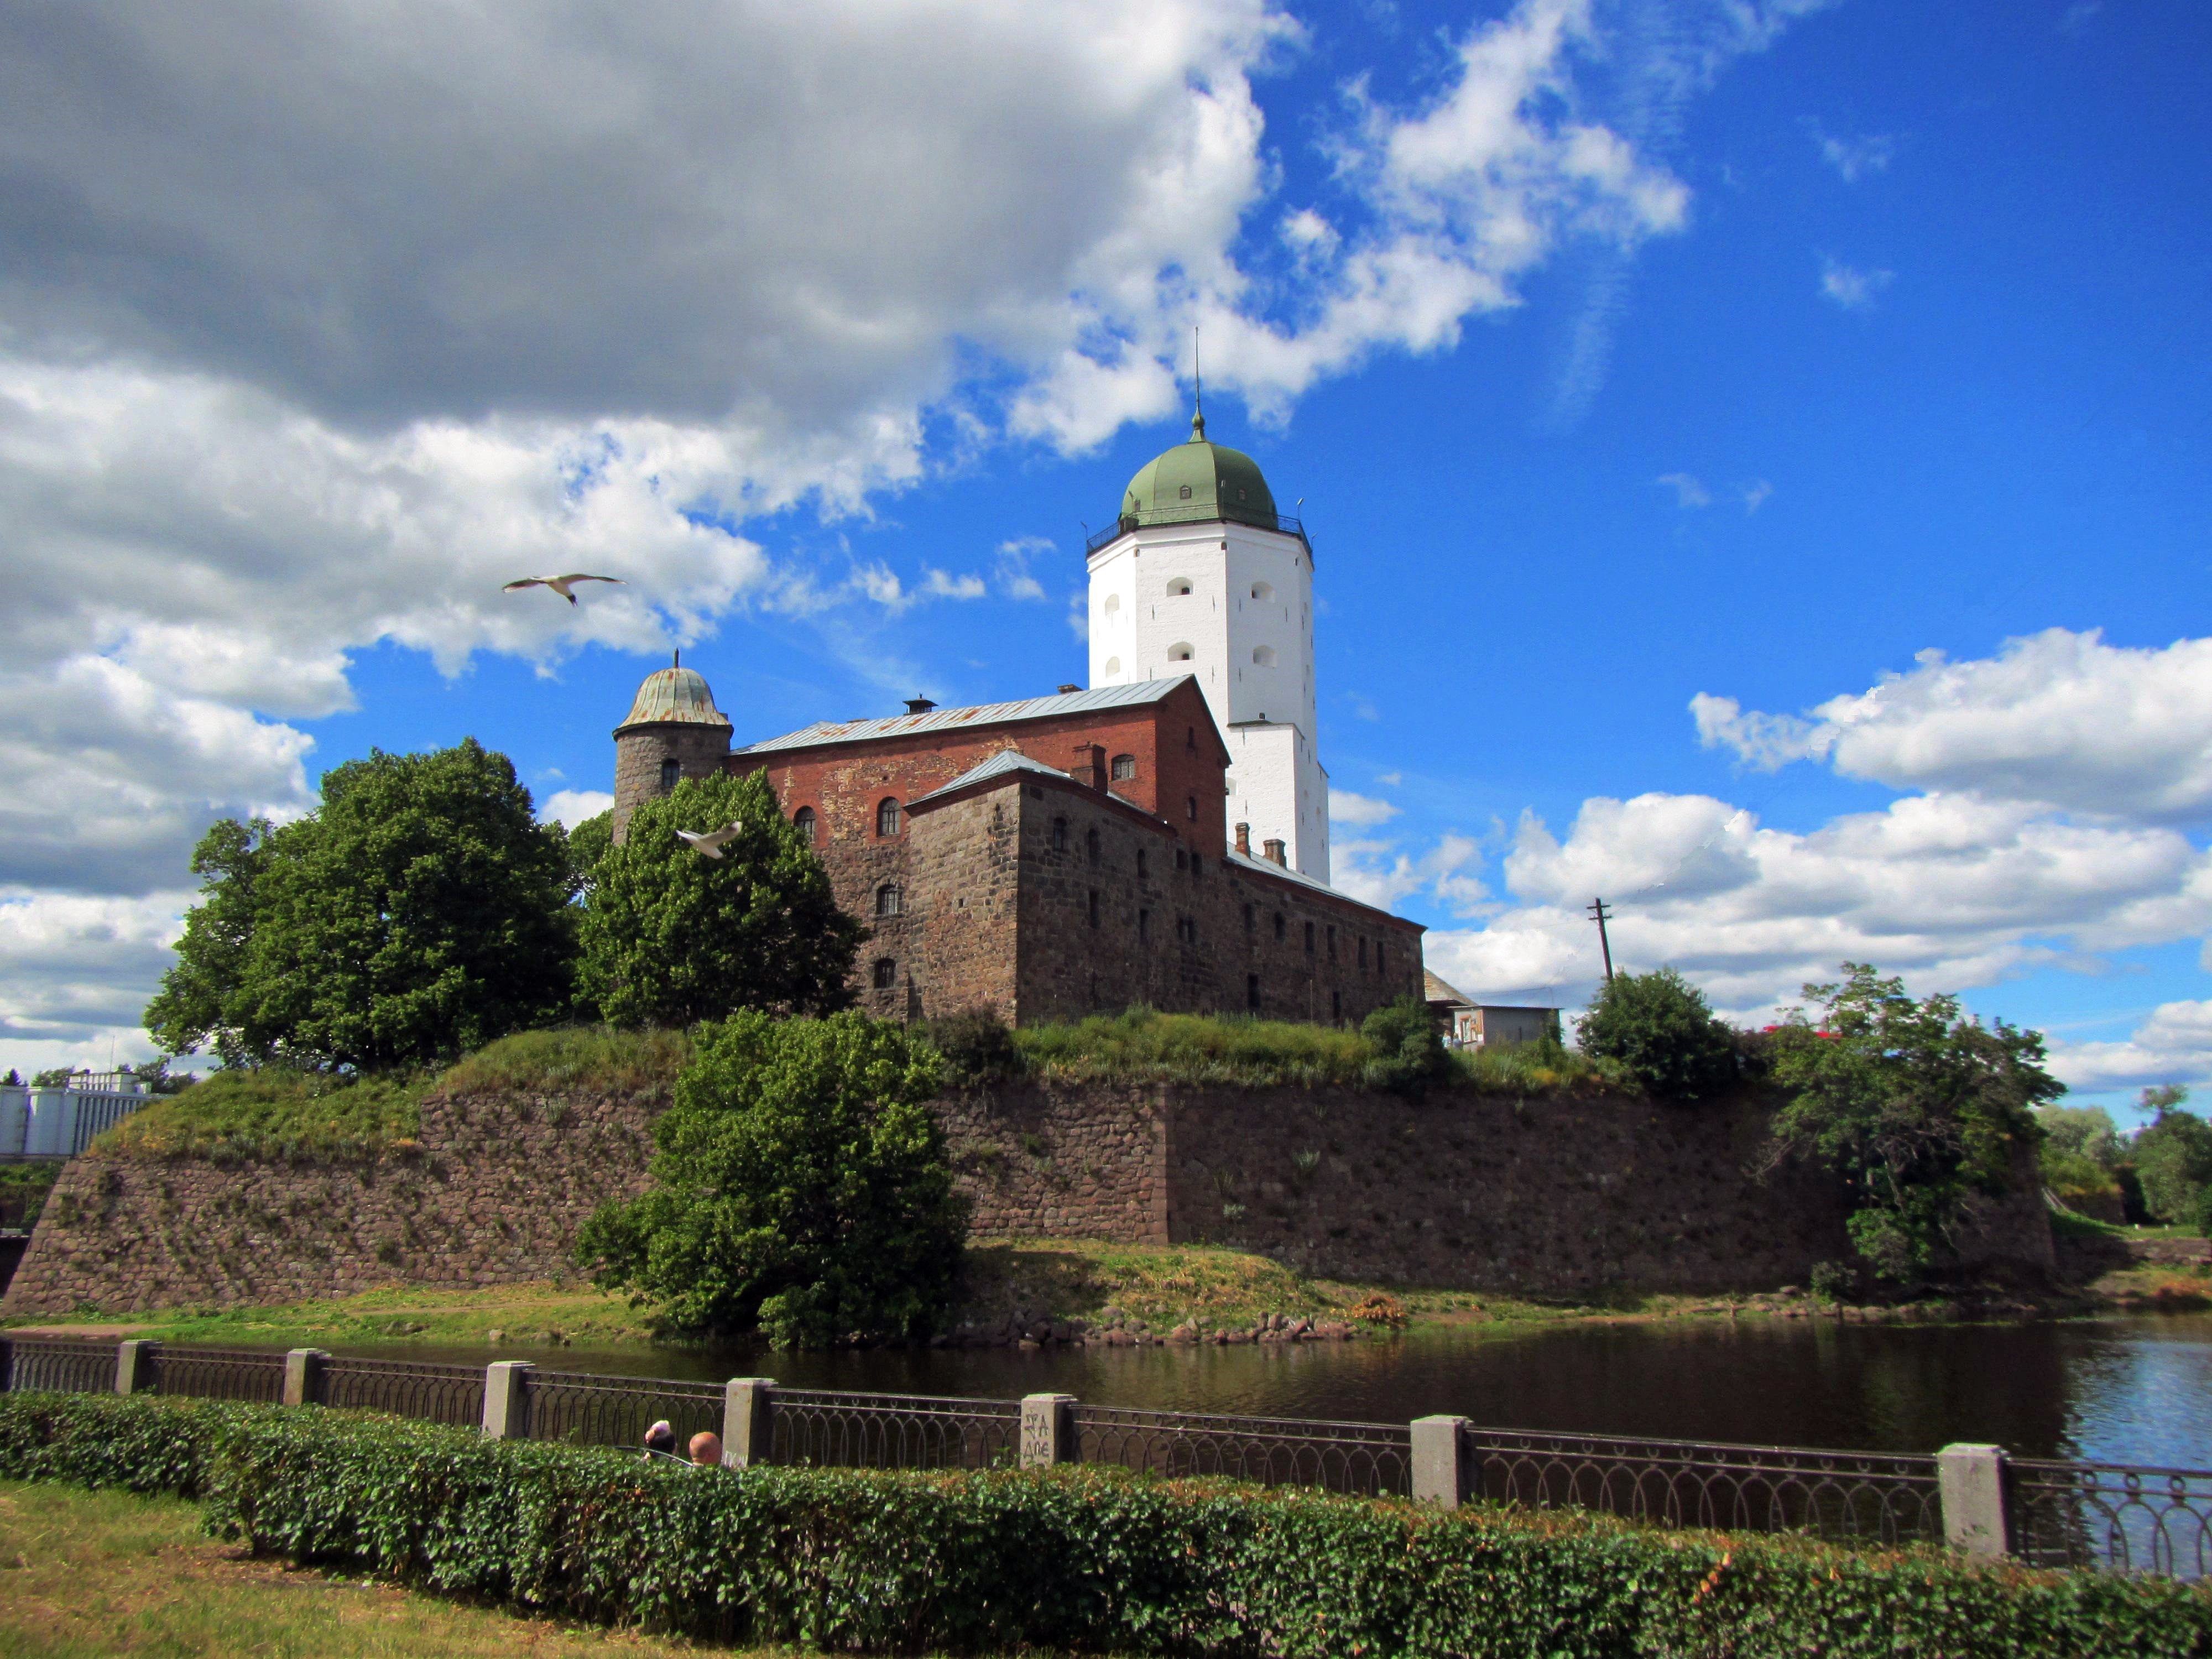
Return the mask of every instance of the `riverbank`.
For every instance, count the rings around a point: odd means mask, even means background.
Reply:
[[[1365,1334],[1400,1329],[1482,1334],[1577,1322],[1834,1318],[1863,1322],[1936,1322],[1959,1319],[2107,1313],[2212,1306],[2212,1261],[2087,1261],[2095,1277],[2050,1297],[1917,1302],[1895,1306],[1842,1307],[1817,1301],[1800,1286],[1722,1297],[1644,1294],[1583,1299],[1518,1299],[1453,1289],[1305,1277],[1265,1256],[1220,1248],[1111,1245],[1085,1241],[1043,1240],[974,1247],[957,1331],[971,1346],[1042,1340],[1138,1345],[1170,1339],[1218,1340],[1275,1335],[1302,1321]],[[127,1334],[183,1343],[348,1348],[401,1344],[441,1347],[514,1346],[643,1351],[658,1346],[648,1313],[580,1282],[544,1281],[481,1289],[391,1286],[352,1296],[270,1305],[19,1319],[5,1322],[21,1329]]]

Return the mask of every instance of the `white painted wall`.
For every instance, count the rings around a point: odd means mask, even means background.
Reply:
[[[1237,524],[1218,522],[1141,527],[1092,556],[1089,564],[1090,683],[1095,689],[1189,673],[1196,678],[1231,750],[1230,823],[1249,822],[1255,852],[1267,838],[1284,840],[1290,868],[1325,882],[1329,878],[1326,776],[1316,757],[1310,555],[1299,538]]]
[[[82,1090],[65,1088],[0,1087],[0,1154],[39,1157],[72,1157],[83,1151],[91,1139],[147,1103],[150,1097],[132,1090]]]

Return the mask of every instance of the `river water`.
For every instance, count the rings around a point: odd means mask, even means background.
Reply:
[[[769,1375],[791,1386],[1003,1398],[1052,1390],[1097,1404],[1164,1410],[1389,1422],[1449,1411],[1489,1426],[1843,1449],[1928,1451],[1955,1441],[1997,1443],[2020,1455],[2212,1469],[2212,1315],[2004,1325],[1879,1326],[1765,1319],[1588,1323],[1493,1333],[1446,1329],[1350,1343],[1116,1349],[885,1351],[801,1354],[742,1348],[713,1352],[566,1348],[405,1349],[405,1356],[480,1364],[492,1358],[532,1359],[550,1370],[720,1380],[732,1375]]]

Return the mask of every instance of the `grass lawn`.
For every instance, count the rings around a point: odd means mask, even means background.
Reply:
[[[201,1535],[198,1509],[185,1501],[0,1481],[0,1656],[91,1656],[117,1655],[281,1655],[289,1659],[368,1656],[429,1659],[447,1656],[669,1655],[706,1651],[689,1644],[623,1632],[563,1626],[251,1557]]]

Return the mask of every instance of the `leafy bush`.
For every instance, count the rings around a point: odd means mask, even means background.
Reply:
[[[154,1100],[99,1137],[94,1145],[103,1152],[136,1158],[204,1157],[216,1159],[362,1158],[420,1133],[420,1102],[428,1081],[420,1074],[339,1075],[270,1066],[219,1070],[178,1094]]]
[[[641,805],[628,822],[623,844],[607,848],[596,860],[581,929],[580,991],[608,1022],[619,1025],[685,1026],[744,1008],[819,1014],[848,1006],[853,999],[847,982],[864,928],[837,907],[825,869],[797,830],[784,817],[763,775],[717,775],[682,781],[670,794]],[[741,830],[711,860],[694,851],[676,832],[717,830],[734,822]]]
[[[994,1010],[978,1007],[926,1023],[920,1030],[943,1059],[945,1080],[949,1086],[967,1087],[1019,1077],[1027,1070],[1026,1057],[1013,1032]]]
[[[282,828],[227,819],[212,827],[196,850],[191,868],[206,881],[144,1024],[167,1051],[184,1054],[210,1046],[227,1065],[277,1059],[318,1067],[388,1068],[452,1058],[505,1034],[559,1018],[570,1001],[574,952],[568,859],[559,826],[541,826],[509,761],[470,740],[434,753],[395,756],[376,751],[324,775],[318,810]]]
[[[1137,1654],[1497,1656],[1730,1655],[1735,1659],[1975,1654],[1977,1659],[2200,1656],[2212,1648],[2212,1596],[2174,1581],[1971,1567],[1932,1550],[1854,1553],[1794,1538],[1656,1531],[1584,1514],[1473,1506],[1455,1511],[1211,1480],[1166,1482],[1105,1470],[891,1473],[784,1468],[723,1473],[640,1463],[632,1453],[482,1439],[470,1432],[352,1413],[90,1395],[0,1397],[0,1475],[198,1495],[211,1533],[288,1561],[362,1571],[527,1612],[751,1644],[799,1643],[827,1651],[979,1653],[1040,1648]]]
[[[2000,1194],[2010,1189],[2015,1148],[2035,1146],[2040,1134],[2031,1108],[2054,1098],[2064,1087],[2044,1070],[2041,1035],[1998,1022],[1990,1029],[1963,1015],[1955,998],[1937,995],[1918,1002],[1905,994],[1900,979],[1882,979],[1866,964],[1845,963],[1843,982],[1806,986],[1805,995],[1822,1005],[1819,1027],[1795,1009],[1778,1034],[1774,1079],[1793,1096],[1774,1117],[1769,1160],[1795,1156],[1814,1158],[1843,1178],[1850,1207],[1847,1225],[1858,1256],[1881,1278],[1903,1285],[1950,1264],[1970,1194]]]
[[[58,1162],[40,1161],[34,1163],[0,1164],[0,1226],[26,1228],[33,1227],[64,1166]]]
[[[1686,1103],[1710,1097],[1731,1087],[1738,1075],[1735,1041],[1729,1027],[1713,1016],[1703,994],[1670,967],[1640,975],[1618,974],[1603,985],[1582,1020],[1578,1044],[1591,1057],[1618,1062],[1636,1084],[1659,1098]]]
[[[1579,1089],[1632,1089],[1635,1085],[1616,1061],[1595,1060],[1567,1048],[1554,1036],[1534,1042],[1450,1051],[1455,1085],[1486,1093],[1538,1094]]]
[[[967,1222],[966,1201],[956,1193],[940,1129],[924,1107],[942,1080],[936,1053],[899,1026],[854,1013],[780,1021],[747,1011],[698,1030],[696,1057],[678,1079],[674,1103],[655,1123],[654,1188],[632,1202],[604,1205],[582,1231],[577,1253],[603,1287],[629,1290],[674,1331],[720,1334],[763,1328],[779,1343],[820,1346],[849,1337],[926,1336],[942,1328],[952,1308]]]
[[[1363,1081],[1370,1087],[1417,1097],[1452,1071],[1438,1023],[1422,998],[1407,994],[1370,1013],[1360,1026],[1361,1035],[1375,1054],[1362,1069]]]
[[[2131,1161],[2140,1182],[2142,1202],[2150,1217],[2163,1223],[2187,1221],[2194,1216],[2200,1196],[2212,1187],[2212,1125],[2179,1105],[2187,1091],[2176,1087],[2157,1091],[2145,1091],[2145,1102],[2156,1114],[2152,1121],[2136,1133],[2131,1146]]]

